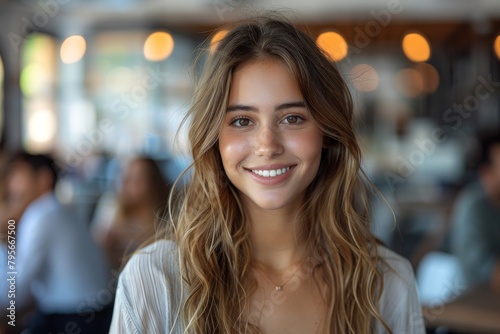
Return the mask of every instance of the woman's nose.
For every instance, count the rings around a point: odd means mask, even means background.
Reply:
[[[262,157],[271,158],[279,155],[283,153],[283,147],[282,140],[280,134],[277,129],[270,126],[264,126],[258,129],[255,147],[255,154]]]

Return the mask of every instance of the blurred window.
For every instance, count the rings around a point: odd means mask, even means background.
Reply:
[[[57,44],[55,38],[45,34],[37,33],[28,36],[22,48],[21,59],[21,67],[20,86],[22,93],[22,98],[23,106],[22,110],[23,116],[22,120],[23,144],[26,150],[34,153],[48,151],[53,149],[56,140],[57,128],[56,105],[57,68],[56,64]]]
[[[144,152],[153,155],[161,155],[172,151],[175,133],[187,107],[192,85],[190,71],[193,60],[193,50],[200,41],[178,34],[174,34],[166,30],[154,31],[143,29],[127,29],[123,30],[104,30],[96,32],[86,39],[87,51],[82,61],[61,64],[60,70],[59,119],[59,145],[68,165],[77,165],[92,153],[104,151],[119,155],[140,152]]]

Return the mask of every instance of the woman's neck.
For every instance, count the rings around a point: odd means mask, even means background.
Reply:
[[[306,255],[304,243],[298,234],[297,217],[298,210],[293,210],[286,208],[275,210],[264,210],[257,208],[250,208],[247,213],[250,225],[250,236],[253,252],[253,257],[254,261],[274,271],[279,272],[286,270],[293,265],[303,261]]]

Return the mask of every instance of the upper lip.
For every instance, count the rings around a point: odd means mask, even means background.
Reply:
[[[262,165],[258,166],[248,167],[245,169],[252,170],[275,170],[284,168],[288,167],[292,167],[296,165],[294,164],[273,164],[269,165]]]

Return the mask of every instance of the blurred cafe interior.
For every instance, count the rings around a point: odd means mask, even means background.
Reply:
[[[338,66],[348,82],[354,101],[359,137],[363,151],[364,170],[383,195],[383,199],[374,196],[372,206],[372,229],[376,236],[390,248],[409,260],[415,273],[428,333],[500,333],[500,102],[500,0],[308,0],[179,0],[0,0],[0,216],[3,234],[7,230],[9,158],[20,150],[36,155],[50,153],[58,168],[55,196],[89,229],[91,237],[106,255],[117,273],[124,257],[146,240],[151,228],[134,229],[118,220],[155,218],[141,213],[153,211],[145,200],[158,184],[171,185],[190,162],[181,121],[189,105],[197,73],[194,64],[200,49],[208,49],[225,34],[224,25],[258,11],[279,10],[310,31],[318,44]],[[465,192],[473,184],[482,185],[490,196],[487,212],[465,212],[468,205]],[[485,226],[486,232],[462,225],[463,217],[468,217],[466,225]],[[485,264],[477,267],[464,264],[467,260]],[[465,238],[453,230],[464,227]],[[469,271],[484,273],[481,280]],[[166,199],[159,194],[154,200]]]

